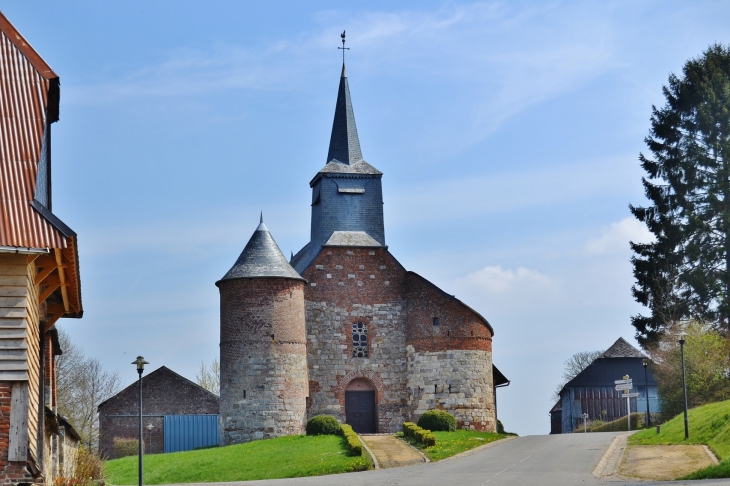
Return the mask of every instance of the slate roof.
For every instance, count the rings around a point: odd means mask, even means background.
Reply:
[[[602,354],[599,358],[647,358],[647,356],[642,353],[622,338],[620,337],[611,347]]]
[[[223,281],[244,278],[284,278],[304,280],[288,262],[278,246],[261,218],[260,223],[237,260],[232,267],[216,285]]]
[[[335,160],[341,163],[350,165],[362,160],[362,156],[351,100],[345,66],[343,63],[339,87],[328,155],[327,162]]]
[[[335,231],[327,241],[324,246],[336,246],[359,247],[381,247],[382,245],[363,231]]]

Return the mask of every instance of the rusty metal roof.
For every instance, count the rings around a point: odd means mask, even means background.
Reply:
[[[74,234],[50,212],[50,156],[43,140],[50,140],[50,124],[58,120],[59,88],[58,76],[40,57],[7,19],[0,12],[0,245],[25,248],[67,248],[67,238]],[[32,204],[36,198],[44,204]],[[49,214],[43,214],[39,211],[39,206]],[[39,180],[41,194],[37,194]]]

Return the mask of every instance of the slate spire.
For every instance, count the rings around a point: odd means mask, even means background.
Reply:
[[[344,63],[343,63],[333,124],[327,160],[328,163],[335,159],[341,163],[351,165],[362,160],[362,156],[351,100],[349,89],[348,80]]]

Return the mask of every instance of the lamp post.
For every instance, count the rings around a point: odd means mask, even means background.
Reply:
[[[643,359],[642,364],[644,368],[645,376],[645,381],[646,407],[646,421],[647,427],[651,427],[651,425],[649,399],[648,379],[647,368],[649,363],[649,359]]]
[[[154,427],[151,423],[146,426],[146,427],[149,433],[148,436],[149,440],[148,441],[148,452],[146,453],[150,454],[152,451],[152,431]]]
[[[686,332],[682,331],[678,334],[681,353],[682,381],[683,388],[684,408],[684,419],[685,439],[689,439],[688,416],[687,395],[686,382],[686,378],[684,358],[684,348]]]
[[[136,365],[139,378],[139,432],[138,465],[138,482],[139,486],[143,486],[143,411],[142,406],[143,402],[142,397],[142,376],[144,369],[144,365],[149,363],[145,361],[142,356],[138,356],[136,360],[131,363]]]

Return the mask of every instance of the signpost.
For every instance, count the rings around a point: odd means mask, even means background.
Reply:
[[[618,391],[623,391],[623,397],[626,397],[627,403],[627,427],[630,432],[630,398],[638,397],[639,393],[629,393],[629,390],[633,389],[632,379],[628,375],[624,375],[622,380],[615,380],[615,389]]]
[[[584,420],[584,433],[587,433],[587,420],[589,416],[587,413],[585,413],[581,415],[581,419],[582,417]]]

